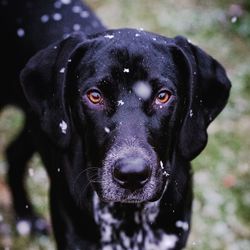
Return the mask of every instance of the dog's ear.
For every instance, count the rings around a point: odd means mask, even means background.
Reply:
[[[66,79],[67,71],[72,59],[70,58],[76,50],[79,44],[83,42],[85,38],[83,34],[79,33],[77,34],[73,34],[67,38],[42,50],[33,56],[28,62],[23,70],[22,70],[20,78],[24,93],[32,109],[39,118],[40,119],[41,127],[53,142],[63,148],[69,144],[71,129],[69,111],[67,108],[65,97]]]
[[[187,90],[187,105],[186,114],[181,128],[178,147],[180,152],[185,159],[192,160],[203,150],[207,143],[207,127],[222,110],[226,104],[228,99],[231,86],[230,82],[223,67],[214,59],[199,48],[192,44],[182,37],[175,37],[175,43],[177,47],[181,52],[185,58],[189,76]]]

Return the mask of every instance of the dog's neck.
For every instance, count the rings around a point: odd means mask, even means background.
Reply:
[[[95,221],[100,228],[101,242],[101,250],[146,250],[150,249],[165,250],[174,248],[178,239],[177,235],[165,233],[161,228],[157,227],[157,218],[159,214],[160,205],[160,201],[153,202],[142,204],[129,204],[107,203],[101,202],[96,193],[94,193],[93,200],[93,208]]]

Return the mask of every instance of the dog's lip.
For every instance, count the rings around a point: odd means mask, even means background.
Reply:
[[[102,197],[100,197],[101,200],[105,202],[112,202],[118,204],[141,204],[147,202],[149,201],[147,200],[131,199],[118,200],[118,201],[110,199],[106,199]]]
[[[98,195],[101,201],[102,200],[104,202],[108,202],[124,204],[142,204],[146,202],[153,202],[159,200],[162,196],[163,195],[159,195],[148,197],[145,199],[141,199],[130,197],[132,198],[126,197],[120,197],[117,199],[111,199],[107,197],[103,197],[101,194],[100,196]]]

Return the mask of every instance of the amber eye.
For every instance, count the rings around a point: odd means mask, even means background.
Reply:
[[[162,90],[164,91],[161,91],[158,95],[156,99],[156,103],[159,104],[163,104],[168,102],[171,96],[170,92],[166,90]]]
[[[87,94],[88,99],[94,104],[98,104],[102,103],[103,99],[101,93],[97,90],[90,90]]]

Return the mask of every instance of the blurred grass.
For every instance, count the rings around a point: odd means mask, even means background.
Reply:
[[[194,172],[195,200],[194,204],[192,232],[190,236],[187,250],[245,250],[250,249],[250,144],[249,136],[250,126],[250,107],[249,103],[250,93],[250,5],[248,0],[231,1],[227,0],[214,1],[198,0],[159,0],[155,1],[145,0],[86,0],[92,7],[107,26],[111,28],[128,27],[141,28],[168,36],[182,35],[186,36],[194,43],[200,46],[217,59],[224,65],[233,84],[229,105],[209,128],[209,142],[207,147],[201,155],[193,162]],[[16,237],[13,226],[13,217],[10,211],[10,202],[3,180],[6,170],[5,161],[1,153],[0,161],[0,196],[4,195],[8,198],[0,200],[0,224],[2,215],[4,221],[11,225],[11,232],[6,236],[0,236],[0,249],[4,249],[4,245],[10,245],[12,249],[55,249],[50,239],[42,238],[34,239]],[[47,195],[46,175],[36,156],[30,164],[36,173],[32,178],[28,177],[28,185],[31,191],[33,200],[38,210],[48,218]],[[8,109],[0,116],[0,152],[3,152],[3,148],[14,135],[20,127],[22,117],[20,113],[12,109]]]

